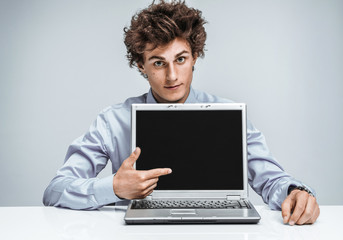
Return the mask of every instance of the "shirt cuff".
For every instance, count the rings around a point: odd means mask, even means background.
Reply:
[[[120,201],[122,201],[122,199],[118,198],[115,194],[113,190],[113,180],[114,174],[110,175],[110,176],[103,178],[100,179],[94,183],[94,195],[99,205],[103,206],[108,204]]]

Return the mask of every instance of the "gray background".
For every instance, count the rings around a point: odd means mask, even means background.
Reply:
[[[265,134],[269,146],[273,154],[288,172],[317,190],[319,204],[343,204],[342,178],[343,91],[343,1],[326,0],[318,1],[300,0],[284,1],[206,1],[187,1],[190,6],[201,9],[208,22],[206,28],[208,35],[206,57],[198,60],[194,76],[193,87],[240,102],[248,104],[248,118]],[[146,7],[152,1],[101,1],[79,0],[68,1],[0,0],[0,156],[0,206],[21,206],[40,205],[44,189],[62,164],[68,145],[77,137],[84,133],[101,110],[108,105],[124,101],[127,97],[140,95],[148,91],[149,85],[135,70],[129,68],[125,56],[126,51],[123,42],[123,27],[129,25],[130,17],[139,9]],[[251,191],[252,201],[257,204],[262,203],[261,199]],[[107,167],[100,177],[108,175],[111,169]]]

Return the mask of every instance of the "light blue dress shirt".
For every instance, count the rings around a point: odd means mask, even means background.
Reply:
[[[157,103],[154,98],[151,91],[141,96],[129,98],[124,103],[116,104],[106,108],[99,114],[87,133],[75,140],[70,146],[67,152],[64,164],[59,170],[48,186],[44,193],[43,201],[44,205],[55,206],[77,209],[96,209],[108,204],[120,201],[123,201],[115,195],[113,189],[113,177],[125,159],[131,154],[130,147],[130,133],[131,105],[134,103]],[[248,181],[251,187],[263,198],[264,202],[268,204],[271,209],[280,209],[282,203],[286,197],[289,185],[302,186],[307,186],[314,194],[314,190],[295,179],[285,172],[278,162],[272,156],[266,144],[263,134],[259,131],[248,120],[247,127],[248,161]],[[214,96],[191,88],[190,93],[185,103],[226,103],[232,101]],[[97,178],[98,173],[107,165],[109,159],[112,164],[112,175],[101,179]]]

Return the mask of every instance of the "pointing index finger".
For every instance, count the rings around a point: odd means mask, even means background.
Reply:
[[[144,171],[141,171],[145,173],[145,178],[148,179],[157,178],[161,176],[170,174],[173,171],[169,168],[158,168],[154,169]]]

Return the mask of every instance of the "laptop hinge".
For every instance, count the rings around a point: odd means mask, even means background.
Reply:
[[[171,200],[178,199],[182,199],[184,198],[174,197],[154,197],[150,195],[146,197],[145,200]],[[241,196],[239,195],[227,195],[226,198],[226,200],[241,200]],[[196,197],[187,197],[187,199],[193,199],[191,198],[197,199],[201,199],[203,198]],[[212,197],[214,198],[210,198],[212,199],[216,199],[216,197]],[[204,198],[205,199],[209,199],[209,197],[205,197],[207,198]],[[219,197],[218,199],[220,199]],[[222,197],[221,199],[223,199]]]
[[[226,199],[229,200],[241,200],[241,196],[239,195],[227,195]]]

